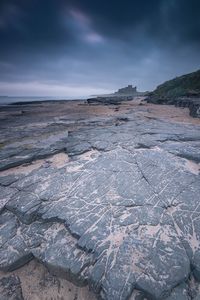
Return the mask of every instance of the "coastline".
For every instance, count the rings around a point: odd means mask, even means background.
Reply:
[[[6,96],[8,97],[4,97],[0,98],[0,106],[13,105],[26,105],[39,103],[38,104],[45,102],[50,103],[54,102],[77,101],[83,101],[87,99],[87,97],[80,98],[74,98],[72,97],[67,99],[64,97],[39,97],[41,96],[33,97],[12,97]]]
[[[173,216],[182,212],[182,205],[189,215],[193,211],[190,206],[195,207],[195,197],[190,197],[199,193],[200,160],[198,147],[200,140],[200,120],[191,117],[187,108],[181,108],[170,105],[157,105],[136,100],[124,101],[118,105],[87,104],[84,100],[78,101],[58,101],[5,106],[0,115],[1,133],[1,165],[0,186],[2,198],[0,202],[1,216],[4,220],[4,229],[0,235],[5,241],[0,253],[1,279],[9,277],[11,273],[19,278],[22,292],[26,300],[34,299],[46,300],[49,291],[55,299],[80,300],[93,299],[102,292],[114,294],[115,299],[135,299],[139,297],[148,298],[150,291],[153,299],[162,299],[163,290],[175,295],[181,291],[185,294],[185,285],[182,289],[183,282],[189,288],[194,284],[191,289],[195,293],[200,290],[200,286],[193,277],[187,280],[190,273],[189,260],[176,232],[177,224],[173,225]],[[136,290],[134,281],[130,283],[133,294],[126,288],[122,298],[120,286],[116,283],[116,276],[120,277],[122,284],[126,284],[130,272],[139,278],[144,274],[143,266],[147,265],[152,254],[152,247],[146,246],[151,244],[155,239],[156,261],[150,260],[154,270],[148,269],[148,286],[145,281],[141,283],[141,290]],[[194,238],[199,229],[194,226],[195,234],[189,237],[183,230],[183,238],[190,244],[191,252],[195,254],[200,243]],[[107,282],[94,275],[98,274],[99,266],[111,286],[107,290]],[[106,250],[101,253],[110,265],[108,270],[98,255],[102,250],[101,246]],[[161,280],[155,282],[151,277],[155,270]],[[65,280],[67,279],[79,285],[87,285],[82,289]],[[163,259],[166,254],[166,262],[161,269],[159,264]],[[182,197],[182,191],[186,189],[186,199]],[[174,265],[181,270],[178,274]],[[191,201],[186,201],[188,194]]]

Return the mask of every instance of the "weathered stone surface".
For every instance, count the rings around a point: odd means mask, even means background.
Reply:
[[[0,234],[1,239],[0,254],[0,269],[8,271],[13,270],[23,265],[34,257],[47,266],[52,273],[68,279],[79,285],[89,285],[99,298],[108,300],[139,299],[181,299],[179,300],[192,299],[189,292],[188,278],[193,274],[196,281],[200,280],[200,179],[199,170],[200,154],[199,150],[200,140],[200,126],[174,123],[156,119],[150,119],[145,122],[137,112],[131,110],[116,117],[107,117],[106,121],[102,118],[93,123],[77,119],[77,129],[70,132],[64,143],[64,148],[71,159],[59,168],[50,161],[27,173],[13,174],[2,172],[0,179],[2,192]],[[17,160],[17,152],[8,153],[7,160],[11,157]]]
[[[193,117],[195,117],[200,118],[200,99],[197,100],[199,101],[193,101],[193,102],[189,104],[190,115]]]
[[[134,96],[133,97],[132,93],[128,94],[128,92],[126,96],[126,94],[118,96],[116,93],[116,95],[114,94],[109,96],[100,97],[88,98],[87,101],[88,104],[93,104],[98,105],[96,104],[105,105],[117,105],[121,104],[122,101],[128,101],[132,100]]]
[[[20,281],[18,277],[13,275],[5,277],[1,279],[0,280],[0,294],[1,300],[22,300],[24,299],[22,293]]]
[[[171,97],[167,98],[162,98],[162,97],[158,99],[153,96],[147,98],[147,102],[149,103],[160,104],[167,104],[174,105],[177,107],[184,107],[182,108],[188,107],[189,109],[190,115],[195,118],[200,118],[200,99],[199,97],[197,98],[186,97],[182,98],[175,98]]]
[[[186,300],[190,299],[190,297],[188,287],[186,284],[187,283],[183,283],[178,286],[174,288],[170,296],[165,299],[168,300]]]

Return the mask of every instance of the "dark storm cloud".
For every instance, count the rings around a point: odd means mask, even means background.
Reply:
[[[11,46],[17,47],[17,50],[23,50],[23,47],[27,47],[37,49],[41,47],[55,46],[53,45],[59,43],[65,38],[70,39],[70,32],[61,24],[60,17],[61,13],[60,8],[55,1],[50,0],[48,1],[30,1],[32,0],[24,1],[16,1],[8,0],[2,2],[0,8],[0,36],[2,44],[1,48],[5,51],[14,52],[14,49],[10,48]]]
[[[53,93],[68,94],[79,89],[79,93],[96,90],[109,91],[121,85],[133,82],[143,89],[152,88],[163,80],[199,68],[200,62],[199,54],[200,48],[200,0],[146,0],[140,1],[86,0],[0,0],[0,92],[12,93],[19,92],[23,84],[25,93],[48,93],[48,88]]]

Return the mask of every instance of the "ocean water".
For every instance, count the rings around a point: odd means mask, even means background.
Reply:
[[[76,100],[85,99],[86,97],[81,98],[80,96],[79,99],[73,97],[57,97],[45,96],[47,97],[41,96],[42,97],[36,96],[22,96],[18,97],[6,96],[0,96],[0,105],[4,105],[11,104],[17,102],[24,102],[39,101],[56,100]]]

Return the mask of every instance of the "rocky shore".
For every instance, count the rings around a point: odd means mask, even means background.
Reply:
[[[0,150],[0,278],[0,291],[3,299],[20,300],[24,299],[85,300],[103,299],[110,300],[140,300],[144,299],[167,300],[197,300],[200,296],[200,134],[200,120],[189,115],[187,104],[182,108],[169,105],[156,105],[135,99],[113,105],[112,103],[93,105],[79,101],[68,101],[36,103],[1,107],[0,116],[1,135]]]
[[[133,100],[134,97],[132,96],[103,96],[105,97],[100,97],[88,98],[87,101],[88,104],[96,104],[113,105],[119,105],[124,101],[128,101]]]
[[[174,105],[178,107],[188,107],[191,116],[196,118],[200,118],[200,69],[198,71],[183,75],[175,78],[171,80],[165,82],[157,87],[154,91],[150,93],[146,99],[148,103]]]
[[[167,98],[156,99],[152,96],[151,98],[151,96],[146,98],[148,103],[161,104],[174,105],[177,107],[185,107],[189,108],[189,112],[192,117],[196,118],[200,118],[200,98],[196,98],[186,97],[177,98],[173,99],[174,98],[166,99]]]

